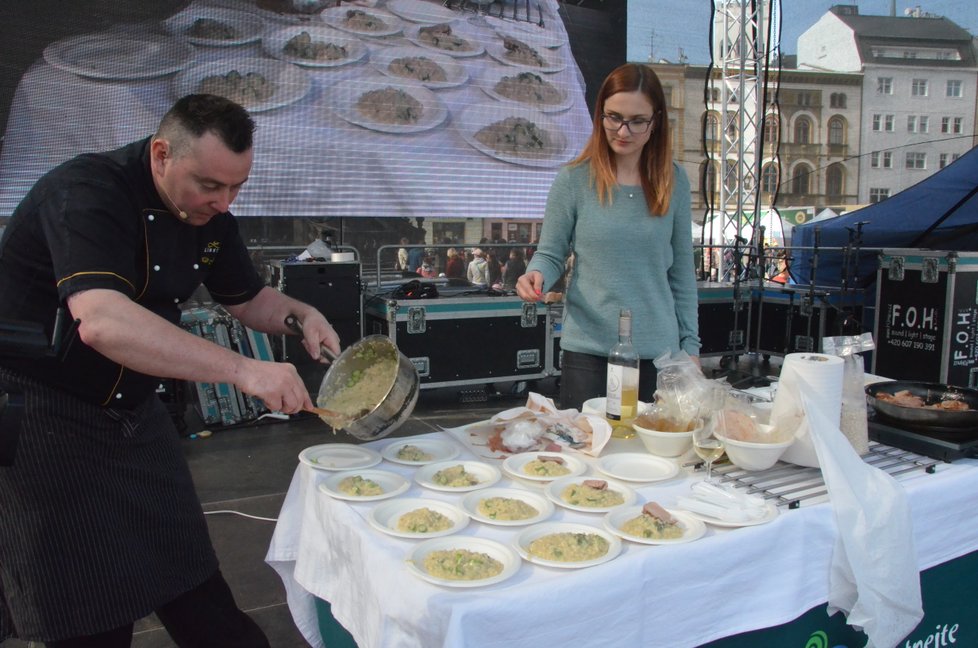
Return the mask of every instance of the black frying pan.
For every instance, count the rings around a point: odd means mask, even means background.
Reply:
[[[970,429],[978,434],[978,390],[935,383],[904,381],[878,382],[865,388],[868,401],[875,409],[878,416],[898,425],[904,425],[923,430],[930,429],[937,431],[959,430],[963,432]],[[893,395],[901,391],[907,391],[922,398],[927,405],[938,403],[944,400],[956,400],[964,402],[969,406],[969,410],[957,411],[932,408],[907,407],[880,400],[875,396],[882,393]]]

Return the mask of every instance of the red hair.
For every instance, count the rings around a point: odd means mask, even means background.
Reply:
[[[612,95],[622,92],[641,92],[650,102],[653,108],[651,137],[642,150],[639,162],[642,189],[651,215],[663,215],[668,212],[674,179],[667,108],[661,83],[654,71],[647,66],[640,64],[625,64],[612,71],[602,84],[596,99],[592,135],[581,153],[571,164],[590,162],[591,180],[602,204],[610,204],[612,188],[617,184],[615,161],[602,120],[606,100]]]

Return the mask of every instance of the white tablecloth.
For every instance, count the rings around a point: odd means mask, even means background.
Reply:
[[[379,74],[369,60],[334,68],[302,68],[312,81],[311,91],[295,103],[253,115],[257,123],[255,163],[250,178],[233,205],[238,216],[300,216],[337,217],[356,216],[542,218],[546,197],[558,167],[536,168],[508,163],[481,153],[467,144],[457,128],[460,112],[471,104],[496,102],[474,83],[486,68],[506,68],[486,54],[457,60],[468,70],[469,80],[461,86],[433,91],[449,110],[444,123],[425,132],[394,135],[350,125],[331,111],[324,93],[338,81]],[[111,149],[153,134],[162,116],[176,98],[173,75],[140,80],[96,80],[74,74],[39,60],[24,74],[15,93],[0,156],[0,214],[10,214],[38,178],[49,169],[80,153]],[[545,50],[567,67],[544,77],[573,97],[571,108],[551,115],[567,140],[567,152],[579,153],[592,129],[584,95],[584,80],[566,42],[559,49]],[[196,64],[256,57],[268,59],[259,42],[231,47],[194,46]],[[557,14],[557,0],[540,0],[547,30],[566,40],[566,29]],[[482,43],[502,42],[491,28],[469,22],[472,12],[458,13]],[[404,37],[394,37],[382,43],[362,37],[372,55],[390,46],[411,46]],[[258,10],[266,34],[286,26]],[[257,11],[253,0],[220,0],[223,5]],[[119,26],[120,32],[163,31],[160,25]],[[514,75],[523,70],[509,66]]]
[[[456,591],[426,583],[410,573],[403,562],[415,542],[383,535],[369,527],[365,519],[373,505],[342,502],[319,491],[316,485],[329,474],[300,465],[294,475],[266,559],[284,579],[290,607],[299,629],[313,646],[321,646],[313,596],[331,602],[333,615],[350,631],[360,647],[465,647],[520,648],[530,645],[564,645],[606,647],[665,646],[676,648],[695,646],[726,636],[785,623],[827,600],[829,563],[837,529],[828,503],[784,511],[769,524],[735,529],[708,528],[707,536],[685,545],[650,546],[624,542],[623,554],[606,564],[579,570],[550,569],[524,563],[515,577],[494,586]],[[901,478],[912,508],[919,567],[923,570],[978,549],[978,517],[971,513],[978,486],[978,461],[964,460],[940,466],[934,475],[922,471]],[[640,501],[654,500],[668,507],[702,475],[683,472],[668,481],[638,486]],[[472,522],[461,533],[512,543],[520,528],[499,528]],[[553,521],[582,521],[601,526],[600,516],[558,509]],[[457,502],[461,496],[427,491],[415,483],[403,497],[420,496]],[[606,452],[642,450],[640,442],[613,440]],[[414,470],[386,462],[377,467],[410,476]],[[368,445],[379,450],[392,440],[383,440]],[[500,486],[514,485],[504,477]]]

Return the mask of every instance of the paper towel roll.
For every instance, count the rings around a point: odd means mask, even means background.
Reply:
[[[805,393],[811,404],[819,408],[828,420],[838,426],[841,416],[844,360],[840,357],[816,353],[793,353],[786,356],[782,367],[770,417],[771,424],[778,433],[795,436],[796,441],[782,456],[781,460],[809,467],[818,467],[818,459],[809,435],[807,420],[805,416],[800,394]]]

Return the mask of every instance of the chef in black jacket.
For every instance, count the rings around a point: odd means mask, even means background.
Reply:
[[[38,360],[0,357],[0,390],[24,394],[23,424],[12,465],[0,468],[0,636],[44,641],[50,648],[130,646],[134,621],[155,612],[179,646],[244,648],[269,645],[259,627],[238,609],[219,570],[200,505],[171,420],[155,392],[160,377],[234,385],[278,411],[293,413],[313,405],[294,365],[249,359],[180,329],[180,305],[202,282],[216,301],[248,327],[272,334],[289,334],[284,319],[294,313],[302,323],[303,345],[317,359],[321,343],[338,353],[339,338],[320,312],[261,284],[228,208],[251,171],[253,121],[241,106],[210,94],[182,97],[164,117],[155,136],[107,153],[82,155],[59,166],[40,179],[16,209],[0,242],[0,318],[44,323],[50,336],[58,307],[67,306],[67,322],[78,322],[63,357]]]

